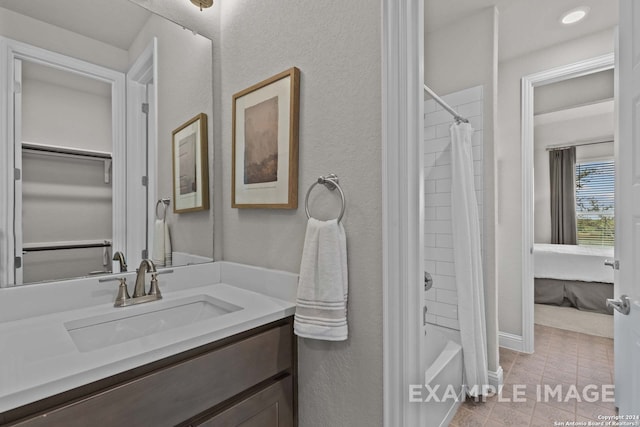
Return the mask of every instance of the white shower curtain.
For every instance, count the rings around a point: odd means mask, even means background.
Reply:
[[[458,314],[463,352],[467,391],[472,396],[483,394],[484,387],[488,384],[488,372],[484,294],[481,246],[481,233],[475,188],[471,138],[474,131],[469,123],[461,123],[451,125],[452,174],[451,195],[453,241],[456,282],[458,298]]]

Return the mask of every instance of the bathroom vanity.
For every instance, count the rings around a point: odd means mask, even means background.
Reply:
[[[0,323],[0,352],[5,360],[0,368],[0,425],[35,426],[192,426],[222,426],[291,427],[297,425],[297,342],[293,333],[293,318],[296,275],[228,263],[216,263],[208,265],[176,268],[174,273],[161,276],[164,300],[133,307],[114,308],[112,302],[73,310],[66,310]],[[182,284],[187,277],[192,286]]]

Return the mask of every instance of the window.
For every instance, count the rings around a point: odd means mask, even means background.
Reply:
[[[576,163],[576,208],[578,239],[578,245],[605,246],[614,246],[614,228],[615,223],[614,208],[615,168],[613,160]]]

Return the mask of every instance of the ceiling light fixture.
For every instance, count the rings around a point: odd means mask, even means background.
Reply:
[[[200,8],[200,11],[204,10],[202,9],[204,8],[208,8],[212,6],[213,4],[213,0],[191,0],[191,3]]]
[[[574,24],[582,20],[586,17],[589,12],[590,8],[587,6],[583,6],[578,8],[573,9],[564,13],[559,21],[563,24],[568,25]]]

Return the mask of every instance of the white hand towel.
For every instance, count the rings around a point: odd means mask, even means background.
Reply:
[[[167,265],[167,241],[168,243],[168,250],[171,254],[170,237],[169,239],[168,227],[165,221],[157,219],[154,225],[154,237],[153,246],[152,259],[157,266],[163,266]],[[171,261],[171,257],[169,257],[169,264]]]
[[[347,315],[348,277],[346,235],[343,226],[335,220],[321,221],[312,218],[308,220],[300,269],[300,274],[297,295],[297,305],[294,323],[294,330],[297,336],[330,341],[339,341],[346,340],[348,336]]]
[[[171,266],[172,264],[172,249],[169,228],[168,224],[164,220],[164,248],[165,266]]]

